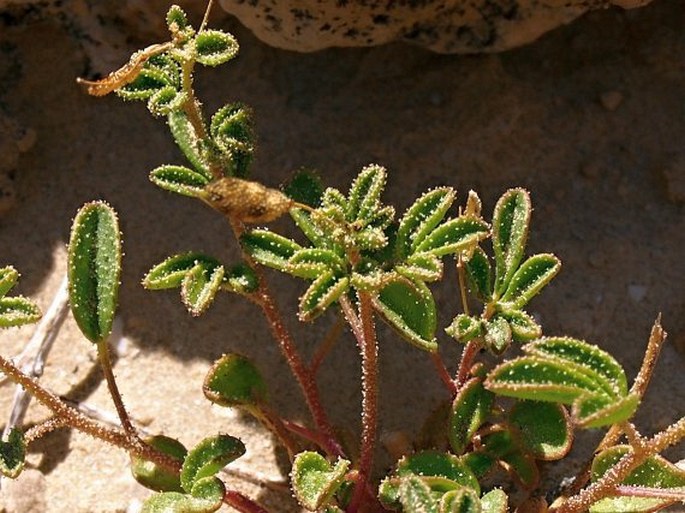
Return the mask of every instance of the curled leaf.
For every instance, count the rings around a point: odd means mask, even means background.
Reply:
[[[466,343],[476,337],[481,336],[484,332],[484,323],[479,317],[471,316],[464,314],[459,314],[445,330],[447,334],[451,336],[461,343]]]
[[[146,460],[136,456],[131,456],[131,473],[138,483],[150,489],[157,491],[182,492],[183,488],[181,487],[179,474],[171,471],[151,461]],[[182,462],[187,454],[187,450],[178,440],[162,435],[156,435],[144,441],[158,450]]]
[[[20,275],[13,266],[7,266],[0,269],[0,298],[4,297],[12,288],[18,280]]]
[[[385,186],[387,173],[383,167],[376,165],[369,165],[363,169],[354,181],[352,185],[348,196],[349,200],[347,205],[346,218],[349,222],[360,220],[367,220],[373,214],[380,204],[380,198]]]
[[[186,275],[194,268],[199,265],[207,269],[218,267],[220,264],[218,260],[203,254],[194,252],[188,252],[170,257],[165,260],[151,269],[144,278],[142,283],[145,288],[151,290],[157,290],[180,287]]]
[[[509,310],[496,314],[500,317],[504,318],[508,323],[511,330],[513,340],[519,342],[525,342],[539,338],[542,334],[542,329],[532,316],[521,310]]]
[[[147,106],[149,111],[156,116],[165,116],[174,111],[182,109],[188,98],[186,93],[179,91],[175,86],[166,86],[159,89],[152,94],[148,100]]]
[[[462,488],[450,491],[444,494],[440,500],[439,507],[439,513],[481,513],[482,509],[480,501],[477,495],[471,490],[467,488]]]
[[[508,513],[508,498],[505,492],[501,489],[496,488],[483,495],[480,500],[483,513]]]
[[[121,243],[117,216],[114,210],[104,202],[96,201],[84,205],[77,214],[73,222],[68,250],[68,275],[70,304],[73,316],[84,335],[92,342],[97,343],[107,338],[110,334],[118,299],[119,280],[121,269]]]
[[[204,380],[203,389],[204,394],[211,402],[224,406],[257,406],[266,402],[267,392],[267,387],[260,373],[254,364],[244,356],[236,354],[228,354],[223,356],[212,365]]]
[[[212,117],[210,125],[210,132],[214,143],[223,156],[223,162],[228,175],[243,178],[248,175],[249,167],[252,162],[254,155],[255,138],[251,110],[242,103],[234,103],[225,106],[218,110]]]
[[[168,165],[164,165],[153,170],[150,174],[150,179],[154,184],[163,189],[182,195],[192,197],[202,197],[204,188],[208,183],[207,178],[202,174],[182,166]]]
[[[412,280],[417,280],[426,282],[430,282],[438,280],[443,276],[443,264],[439,258],[434,255],[426,253],[419,253],[407,258],[404,263],[395,266],[395,270],[400,274]]]
[[[181,297],[184,304],[192,316],[199,316],[210,306],[221,286],[225,272],[223,265],[215,266],[209,266],[202,263],[198,263],[189,271],[186,274],[181,285]]]
[[[263,265],[282,271],[287,271],[289,264],[289,259],[298,251],[302,249],[300,245],[289,239],[267,230],[256,229],[245,233],[241,237],[241,243],[244,250],[249,255],[257,262]]]
[[[485,334],[484,339],[485,347],[496,355],[501,355],[510,346],[512,339],[512,330],[507,320],[501,317],[496,316],[484,324],[484,328]]]
[[[306,451],[298,454],[295,458],[290,476],[292,489],[299,503],[306,509],[310,511],[315,511],[325,505],[342,484],[350,462],[341,458],[333,465],[317,452]]]
[[[400,480],[398,492],[399,500],[404,512],[421,513],[439,513],[437,500],[433,495],[429,486],[423,480],[416,476],[410,475]]]
[[[216,30],[204,30],[196,35],[195,39],[196,61],[204,65],[211,66],[217,66],[230,60],[236,56],[239,48],[238,43],[232,35],[222,31]]]
[[[328,271],[320,275],[310,286],[301,298],[299,305],[299,318],[303,321],[310,321],[325,311],[329,306],[340,298],[349,288],[349,278],[335,276],[332,272]]]
[[[15,296],[13,297],[4,297],[0,298],[0,328],[14,327],[37,322],[41,317],[41,312],[37,305],[29,299],[22,296]]]
[[[237,438],[224,434],[220,434],[203,440],[189,452],[184,461],[180,475],[181,485],[186,492],[191,493],[195,485],[204,478],[213,476],[228,464],[243,455],[246,449],[243,443]]]

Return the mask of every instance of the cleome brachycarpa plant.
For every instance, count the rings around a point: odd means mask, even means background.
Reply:
[[[207,400],[222,406],[242,409],[263,423],[285,448],[291,460],[290,488],[304,510],[326,513],[399,511],[405,513],[606,512],[653,512],[685,500],[685,471],[659,454],[685,437],[685,417],[650,438],[641,434],[631,422],[647,386],[666,334],[656,320],[640,371],[631,384],[615,358],[596,346],[571,337],[547,335],[525,307],[560,271],[561,261],[551,253],[525,255],[532,208],[528,191],[518,188],[505,191],[486,220],[477,194],[471,191],[458,208],[454,189],[440,186],[421,195],[403,214],[382,202],[387,172],[378,164],[363,168],[346,191],[323,187],[315,174],[300,171],[282,191],[248,179],[254,152],[254,132],[248,107],[229,103],[207,118],[192,86],[195,65],[216,66],[234,58],[239,47],[232,35],[202,26],[196,31],[180,8],[172,5],[166,17],[171,39],[135,53],[128,64],[98,82],[79,81],[96,97],[113,92],[127,100],[145,100],[152,115],[164,118],[187,163],[163,165],[151,171],[150,180],[163,189],[202,201],[226,217],[242,251],[242,261],[231,265],[195,251],[174,255],[153,267],[141,282],[147,290],[180,289],[181,300],[192,316],[202,315],[220,292],[242,296],[260,308],[312,415],[307,425],[284,418],[268,404],[268,382],[247,356],[228,352],[211,366],[202,385]],[[244,513],[263,513],[268,510],[244,494],[226,486],[219,471],[246,452],[242,441],[228,434],[211,434],[189,450],[168,434],[144,437],[128,416],[113,373],[108,342],[116,310],[121,263],[121,236],[115,211],[102,201],[85,204],[73,220],[68,250],[68,294],[72,314],[85,337],[94,344],[121,425],[113,427],[82,412],[48,390],[9,359],[0,357],[2,372],[53,413],[49,419],[25,429],[16,421],[0,442],[0,471],[12,479],[21,473],[27,446],[57,428],[77,429],[129,452],[133,477],[155,492],[143,505],[143,512],[213,512],[225,505]],[[377,440],[378,382],[377,322],[382,318],[398,336],[429,356],[450,397],[448,405],[427,420],[432,435],[422,448],[403,453],[389,473],[380,479],[373,460]],[[337,310],[349,328],[361,357],[361,435],[354,448],[340,439],[320,399],[316,374],[330,346],[324,342],[310,363],[303,360],[270,293],[265,266],[306,281],[298,307],[299,320],[309,323],[329,310]],[[587,466],[547,504],[540,486],[540,462],[563,459],[570,450],[576,429],[607,429]],[[42,314],[30,299],[8,294],[20,276],[12,266],[0,268],[0,326],[9,327],[38,321]],[[439,320],[430,284],[442,279],[445,262],[455,262],[463,311],[445,322]],[[453,374],[441,356],[435,334],[442,328],[464,348]],[[302,234],[299,242],[251,224],[265,224],[288,213]]]

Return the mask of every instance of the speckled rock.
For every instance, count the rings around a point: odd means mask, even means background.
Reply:
[[[314,51],[329,47],[373,46],[396,41],[410,42],[440,53],[477,53],[502,51],[531,42],[546,32],[571,21],[589,10],[617,6],[627,9],[646,5],[651,0],[386,0],[382,2],[374,0],[220,0],[221,6],[228,12],[236,16],[263,41],[270,45],[286,49],[304,52]]]

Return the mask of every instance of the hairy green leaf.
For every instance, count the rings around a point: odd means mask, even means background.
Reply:
[[[354,238],[356,246],[363,251],[377,251],[383,249],[388,244],[388,240],[383,230],[380,228],[370,226],[355,234]]]
[[[167,13],[166,18],[167,25],[171,31],[172,29],[172,25],[176,25],[176,27],[180,30],[186,29],[189,25],[186,13],[177,5],[172,5],[169,9]]]
[[[15,478],[19,476],[24,466],[26,451],[26,446],[23,434],[18,428],[12,428],[9,433],[6,440],[0,440],[0,472],[4,476],[10,478]]]
[[[442,187],[424,193],[405,213],[400,222],[397,237],[396,251],[398,259],[403,259],[411,254],[425,239],[442,220],[455,199],[456,193],[452,188]]]
[[[548,460],[556,460],[565,456],[570,449],[573,441],[573,432],[569,417],[565,409],[556,403],[533,401],[518,401],[509,413],[509,424],[516,439],[523,450],[537,459]]]
[[[336,492],[342,483],[349,466],[350,462],[341,458],[333,465],[317,452],[306,451],[298,454],[295,458],[290,476],[292,489],[299,503],[306,509],[310,511],[315,511],[324,506]]]
[[[417,476],[410,475],[400,480],[398,492],[400,502],[404,512],[419,513],[439,513],[437,501],[431,492],[430,487],[426,484]]]
[[[254,364],[244,356],[236,354],[226,354],[214,363],[205,377],[203,388],[204,395],[212,402],[224,406],[258,406],[266,402],[267,396],[267,386],[261,374]]]
[[[494,401],[494,395],[485,389],[480,378],[472,378],[461,387],[455,398],[450,411],[448,438],[453,451],[458,455],[462,454],[470,443],[473,436],[480,427],[489,417]]]
[[[374,300],[374,307],[392,327],[396,329],[400,335],[414,345],[426,351],[433,352],[437,351],[437,343],[435,339],[435,333],[437,326],[437,316],[435,303],[432,294],[425,284],[419,281],[412,281],[405,278],[399,278],[385,285]]]
[[[251,110],[242,103],[234,103],[225,106],[218,110],[211,119],[210,130],[213,142],[223,155],[222,159],[229,175],[244,178],[249,174],[249,168],[254,158],[255,144],[255,138]]]
[[[84,204],[77,214],[73,222],[68,250],[68,272],[70,304],[73,316],[84,335],[92,342],[97,343],[106,339],[110,334],[118,300],[119,279],[121,271],[121,241],[117,216],[112,207],[101,201]]]
[[[485,494],[480,498],[482,511],[484,513],[508,513],[508,497],[504,491],[496,488]]]
[[[181,297],[184,304],[192,316],[198,316],[205,312],[214,300],[217,293],[220,289],[224,276],[225,271],[223,265],[215,266],[207,265],[203,263],[197,263],[191,270],[186,273],[181,285]]]
[[[459,314],[445,330],[447,334],[451,336],[461,343],[466,343],[476,337],[481,336],[484,332],[484,323],[479,317],[471,316],[464,314]]]
[[[196,61],[204,65],[211,66],[216,66],[224,63],[232,59],[237,55],[239,47],[237,41],[231,34],[217,30],[204,30],[196,35],[195,39]]]
[[[152,268],[143,279],[142,283],[145,288],[151,290],[159,290],[180,287],[186,275],[194,268],[199,265],[207,269],[219,267],[220,265],[219,261],[213,258],[203,254],[194,252],[188,252],[170,257]]]
[[[179,474],[171,471],[151,461],[135,456],[131,456],[131,472],[136,481],[147,488],[157,491],[178,492],[182,492],[183,488],[181,487]],[[157,435],[145,440],[145,443],[181,462],[185,459],[187,452],[186,448],[178,440],[162,435]]]
[[[527,259],[514,273],[505,292],[499,302],[508,308],[513,309],[519,309],[526,305],[559,271],[561,267],[561,262],[557,257],[551,254],[537,254]]]
[[[412,280],[428,282],[439,280],[443,274],[443,264],[439,258],[434,255],[426,253],[419,253],[411,256],[402,263],[395,266],[395,270],[402,275]]]
[[[222,482],[218,478],[213,477],[201,479],[194,487],[192,494],[184,494],[176,492],[167,492],[155,494],[145,501],[142,508],[141,513],[211,513],[218,510],[223,505],[223,497],[225,493],[225,488]]]
[[[201,479],[213,476],[224,467],[245,453],[245,446],[239,439],[225,434],[222,434],[203,439],[200,443],[190,450],[183,464],[180,475],[181,485],[186,492],[191,493],[194,487]]]
[[[4,297],[14,286],[18,280],[20,275],[13,266],[7,266],[0,269],[0,298]]]
[[[376,165],[369,165],[362,170],[353,183],[348,196],[349,200],[347,205],[346,218],[349,222],[360,220],[367,221],[370,216],[374,214],[380,203],[380,196],[384,189],[386,181],[386,172],[383,167]]]
[[[486,253],[479,247],[475,249],[470,259],[465,263],[465,267],[468,284],[470,291],[479,299],[484,302],[490,301],[492,294],[492,272],[490,263]]]
[[[183,166],[169,165],[164,165],[156,168],[150,174],[150,180],[156,185],[163,189],[182,195],[192,197],[202,197],[204,194],[204,187],[210,182],[204,175]]]
[[[510,189],[497,202],[493,215],[493,225],[492,240],[495,259],[495,293],[499,295],[503,294],[507,287],[523,256],[527,237],[532,207],[528,192],[523,189]]]
[[[457,253],[474,247],[481,240],[487,237],[489,231],[489,227],[481,218],[462,216],[441,224],[429,234],[425,238],[414,250],[416,252],[424,252],[439,256]]]
[[[648,457],[647,461],[632,471],[632,472],[621,484],[642,487],[655,488],[667,490],[671,488],[685,488],[685,471],[658,455]],[[635,513],[656,511],[676,501],[663,498],[625,497],[613,497],[598,501],[590,509],[590,513]],[[591,476],[592,481],[596,481],[609,471],[620,459],[632,450],[628,445],[618,445],[605,450],[595,457],[592,465]]]
[[[314,279],[329,271],[335,274],[343,273],[346,269],[346,262],[332,250],[317,248],[305,248],[297,251],[290,257],[289,262],[288,272],[293,275],[305,278]]]
[[[485,323],[484,328],[485,332],[484,339],[485,347],[495,355],[502,355],[510,345],[512,340],[512,330],[507,320],[501,317],[495,317]]]
[[[299,305],[299,318],[303,321],[310,321],[322,313],[343,294],[349,289],[349,278],[345,277],[338,277],[329,271],[322,274],[313,282],[301,298]]]
[[[496,459],[491,455],[485,452],[478,451],[476,452],[469,452],[462,456],[462,460],[478,479],[484,477],[492,468],[496,464]]]
[[[531,340],[539,338],[542,334],[542,327],[534,320],[532,316],[521,310],[507,310],[497,314],[497,316],[505,319],[508,323],[511,330],[513,340],[517,342],[527,342]]]
[[[196,171],[202,175],[208,180],[212,180],[213,176],[207,164],[201,148],[201,142],[196,134],[192,124],[183,110],[176,110],[169,113],[167,120],[169,128],[176,143]]]
[[[147,107],[150,112],[155,116],[165,116],[182,108],[188,97],[186,93],[178,91],[176,87],[172,86],[166,86],[159,89],[152,94],[148,100]]]
[[[161,54],[150,58],[133,81],[116,90],[116,94],[126,100],[147,100],[157,92],[166,87],[171,87],[176,91],[180,86],[180,69],[177,63],[166,54]]]
[[[439,507],[439,513],[481,513],[482,510],[480,501],[477,495],[471,490],[467,488],[462,488],[450,491],[444,494],[440,500]]]
[[[14,327],[37,322],[41,317],[41,312],[37,305],[29,299],[22,296],[15,296],[13,297],[4,297],[0,298],[0,328]]]
[[[289,264],[289,260],[295,253],[303,248],[298,244],[292,240],[267,230],[257,229],[245,233],[241,237],[241,243],[244,250],[249,255],[257,262],[263,265],[282,271],[287,272]]]
[[[451,454],[429,450],[419,452],[402,458],[397,464],[396,475],[402,477],[411,475],[441,477],[453,481],[458,484],[473,489],[476,493],[480,493],[480,486],[477,479],[468,466],[459,458]]]
[[[580,399],[574,403],[572,412],[575,421],[578,426],[585,429],[609,426],[627,420],[633,416],[640,402],[640,397],[638,393],[634,393],[620,399],[613,399],[609,401],[600,398],[592,397],[585,399]]]
[[[254,270],[245,263],[240,263],[231,267],[224,275],[224,283],[223,288],[242,294],[249,294],[255,292],[259,286],[259,280]]]
[[[302,168],[298,171],[294,175],[283,188],[283,192],[290,198],[299,203],[307,205],[313,208],[320,207],[323,193],[323,187],[321,179],[314,171]]]

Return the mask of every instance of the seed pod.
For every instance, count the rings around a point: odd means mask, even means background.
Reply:
[[[224,177],[210,183],[204,189],[207,194],[205,199],[212,207],[230,218],[237,219],[246,223],[262,223],[271,222],[286,213],[293,205],[293,201],[278,190],[265,187],[262,184],[233,177]]]

